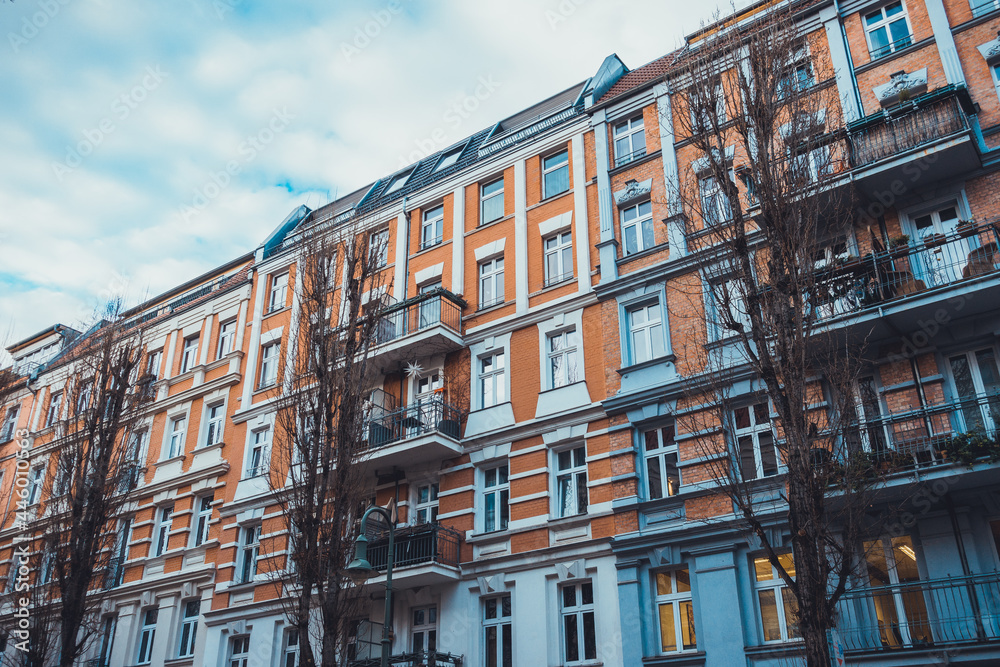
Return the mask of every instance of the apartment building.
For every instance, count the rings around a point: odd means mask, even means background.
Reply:
[[[315,210],[298,207],[254,250],[129,312],[144,332],[144,372],[153,378],[153,393],[132,439],[136,474],[112,564],[103,575],[99,628],[85,656],[93,666],[297,665],[300,637],[288,625],[267,562],[284,562],[287,529],[267,482],[283,374],[294,354],[303,232],[326,227],[374,230],[385,291],[365,296],[390,302],[371,359],[378,376],[370,388],[368,478],[373,502],[398,508],[394,577],[393,665],[793,665],[799,642],[789,595],[760,552],[730,521],[731,508],[703,484],[699,460],[678,425],[684,401],[704,379],[687,353],[694,346],[725,347],[709,322],[710,305],[691,310],[672,285],[701,276],[706,249],[702,222],[675,197],[699,159],[677,121],[682,60],[716,31],[738,29],[772,4],[760,3],[688,37],[685,47],[632,71],[612,54],[592,77],[416,163]],[[805,43],[794,85],[835,91],[842,125],[822,129],[847,157],[841,170],[858,192],[857,216],[848,232],[831,237],[829,254],[856,288],[823,305],[824,325],[865,332],[869,364],[856,386],[859,440],[868,451],[896,451],[904,462],[886,473],[884,510],[902,494],[913,494],[895,532],[868,537],[870,560],[842,601],[837,631],[849,664],[992,664],[1000,658],[998,473],[988,457],[958,461],[946,451],[955,434],[982,431],[994,438],[1000,413],[996,166],[1000,118],[1000,4],[995,0],[813,1],[800,3],[795,20]],[[0,492],[11,498],[18,443],[28,434],[38,507],[60,442],[52,426],[65,392],[67,351],[82,334],[58,325],[10,348],[22,380],[0,409]],[[733,366],[733,439],[747,438],[764,489],[781,477],[768,401],[745,371]],[[383,576],[367,583],[350,659],[359,665],[378,654]],[[9,511],[0,530],[0,572],[14,580],[13,525]],[[767,529],[787,545],[778,505]]]

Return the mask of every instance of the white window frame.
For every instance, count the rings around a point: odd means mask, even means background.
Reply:
[[[275,386],[277,382],[281,343],[280,339],[262,345],[261,350],[260,380],[259,389],[263,389]]]
[[[554,480],[553,487],[555,491],[553,513],[556,518],[563,518],[582,515],[586,514],[589,503],[588,478],[588,468],[585,445],[580,444],[575,446],[558,450],[552,452],[554,461],[552,465]]]
[[[368,245],[369,259],[371,263],[371,268],[377,269],[385,267],[388,263],[389,241],[389,233],[388,228],[370,232]],[[375,252],[379,253],[373,259],[371,254]]]
[[[554,389],[572,384],[580,381],[580,332],[574,327],[550,333],[546,337],[546,363],[549,387]]]
[[[259,557],[261,530],[261,523],[242,525],[239,531],[239,545],[236,576],[236,584],[242,584],[252,583],[256,579]]]
[[[502,176],[494,180],[483,184],[480,189],[480,226],[503,218],[505,210],[504,201],[504,178]],[[487,209],[497,206],[497,202],[499,202],[499,215],[494,215],[494,217],[487,218]],[[486,190],[499,183],[500,188],[488,192]]]
[[[140,631],[137,643],[137,651],[136,664],[141,665],[150,664],[152,661],[152,653],[158,616],[158,608],[147,608],[142,611]]]
[[[235,349],[235,339],[237,323],[237,319],[232,319],[220,323],[219,335],[216,355],[216,359],[221,359]]]
[[[167,458],[174,458],[183,455],[185,451],[186,425],[187,419],[187,415],[179,415],[170,418],[169,422],[170,428],[167,434]]]
[[[590,579],[566,584],[560,587],[558,596],[560,619],[561,656],[565,665],[577,665],[597,660],[597,635],[596,608],[593,583]],[[593,630],[593,646],[587,645],[585,628],[589,622]],[[572,645],[572,640],[567,631],[571,619],[574,626],[576,636],[575,649]],[[574,604],[570,605],[566,603],[565,590],[573,589]],[[584,592],[589,592],[590,602],[585,602]]]
[[[698,194],[702,216],[706,228],[710,225],[722,225],[732,220],[733,216],[729,201],[721,184],[715,174],[711,172],[706,172],[698,175]],[[735,176],[734,172],[730,167],[727,178],[732,182]]]
[[[437,641],[439,614],[438,605],[433,604],[410,608],[410,618],[412,622],[410,630],[410,648],[413,653],[432,651],[437,651]],[[418,614],[422,614],[423,622],[418,622]],[[417,637],[420,637],[420,647],[417,646]]]
[[[206,406],[206,435],[205,446],[209,446],[222,443],[226,416],[226,407],[224,402],[217,402]]]
[[[541,158],[542,171],[543,193],[542,199],[548,199],[569,191],[571,187],[569,169],[569,153],[568,149],[564,148],[561,150]],[[555,179],[560,178],[559,173],[565,170],[565,188],[555,191],[559,184]],[[552,160],[556,160],[547,166],[546,163]],[[556,181],[550,185],[550,178]]]
[[[655,232],[652,219],[652,209],[650,199],[624,208],[620,212],[620,218],[623,254],[626,256],[639,253],[655,247]],[[630,244],[630,235],[633,235],[634,243]]]
[[[571,280],[574,276],[572,248],[572,232],[563,230],[543,239],[544,267],[544,286],[547,287]]]
[[[45,427],[49,427],[55,425],[59,420],[61,416],[62,402],[64,392],[60,390],[52,393],[46,414]]]
[[[179,644],[178,649],[178,658],[182,658],[194,656],[198,625],[201,612],[200,611],[202,600],[199,598],[182,602],[182,610],[181,621],[178,640]],[[192,609],[194,612],[193,616],[191,613]]]
[[[104,617],[102,626],[101,639],[97,656],[97,667],[110,667],[110,659],[112,654],[115,634],[117,627],[117,614],[113,615],[108,615]]]
[[[506,375],[507,370],[506,359],[506,350],[498,349],[477,357],[477,384],[478,396],[481,408],[487,408],[502,404],[508,401]],[[486,369],[485,364],[488,360],[490,368]]]
[[[765,644],[774,644],[800,641],[801,635],[794,626],[790,626],[785,607],[786,603],[795,605],[795,598],[766,556],[751,556],[750,570],[754,592],[754,601],[761,634],[761,641]],[[769,595],[773,597],[778,624],[779,637],[767,639],[763,616],[763,598]],[[778,554],[779,560],[786,569],[791,568],[790,575],[794,578],[794,567],[791,553],[786,554]],[[769,578],[763,580],[765,573]]]
[[[422,216],[421,233],[421,241],[420,246],[421,250],[433,247],[443,242],[443,232],[444,210],[443,203],[424,211]]]
[[[698,113],[701,100],[699,99],[703,93],[702,89],[692,87],[686,92],[687,99],[698,103],[690,106],[689,111],[693,133],[697,133],[701,130],[709,132],[712,128],[712,121],[710,117],[701,118]],[[714,112],[720,126],[728,121],[725,100],[725,91],[720,80],[716,78],[711,84],[707,82],[695,85],[713,86],[711,94],[715,102],[715,108]]]
[[[289,271],[285,271],[271,275],[267,313],[271,313],[283,309],[287,303],[287,296],[289,277]]]
[[[897,0],[897,2],[890,2],[882,5],[876,9],[863,12],[861,16],[862,26],[864,30],[871,60],[875,61],[913,44],[913,31],[909,19],[907,9],[904,0]],[[889,26],[899,21],[903,19],[908,34],[893,41]],[[871,34],[884,28],[887,41],[885,46],[876,49],[873,44]],[[891,16],[886,16],[886,9],[897,4],[900,5],[900,12]],[[874,23],[869,24],[868,19],[876,14],[880,14],[881,18]],[[905,41],[904,45],[897,43]]]
[[[271,427],[257,429],[252,431],[250,436],[251,444],[248,453],[246,472],[246,478],[250,478],[264,476],[267,472],[269,468],[269,464],[271,440]]]
[[[625,307],[625,323],[627,352],[625,356],[630,366],[651,361],[667,355],[666,335],[664,329],[665,325],[662,307],[658,298],[653,300],[645,300]],[[640,338],[643,342],[644,349],[648,350],[648,357],[640,359],[636,351],[640,348],[635,344]],[[638,324],[634,323],[634,316],[640,312],[644,313],[646,319]],[[656,314],[656,319],[652,319],[652,314]]]
[[[615,160],[615,168],[645,156],[647,152],[644,130],[643,116],[641,114],[632,118],[615,123],[613,127],[613,140]],[[640,137],[643,146],[636,148],[636,134]],[[619,143],[628,148],[627,152],[620,150]]]
[[[767,398],[761,398],[742,405],[735,406],[728,412],[731,422],[734,452],[737,459],[735,463],[738,467],[742,478],[746,480],[761,479],[778,475],[783,470],[777,445],[777,439],[770,416],[771,412],[770,403]],[[748,418],[746,426],[739,427],[737,413],[745,410]],[[752,453],[753,459],[753,476],[748,476],[748,470],[744,465],[750,462],[745,453]]]
[[[180,373],[185,373],[193,369],[198,363],[197,355],[200,339],[200,335],[195,335],[184,338],[182,351]]]
[[[652,591],[660,644],[659,653],[663,655],[697,651],[697,634],[695,626],[693,598],[689,569],[686,567],[653,573],[653,584]],[[666,642],[664,620],[667,614],[674,633],[670,643]],[[684,616],[689,623],[694,644],[685,645]],[[679,576],[683,572],[683,577]]]
[[[7,410],[3,424],[0,430],[0,442],[5,442],[13,439],[16,430],[17,420],[19,416],[21,404],[19,403],[12,406]]]
[[[30,472],[27,489],[28,493],[27,498],[27,503],[29,506],[34,505],[40,502],[41,498],[45,474],[45,465],[39,465],[32,468]]]
[[[482,504],[482,519],[483,533],[490,533],[508,530],[510,518],[510,504],[509,463],[506,462],[485,467],[482,471],[481,482]],[[494,508],[494,517],[489,516],[488,510],[491,500]]]
[[[658,427],[644,429],[640,434],[640,442],[644,463],[643,471],[646,484],[646,499],[655,500],[676,496],[680,488],[680,474],[678,466],[679,454],[675,434],[675,424],[671,422]],[[653,473],[654,467],[656,472],[655,479]]]
[[[154,381],[159,379],[161,370],[163,354],[163,349],[159,347],[159,349],[148,352],[146,362],[146,373],[154,378]]]
[[[722,315],[725,306],[724,298],[729,300],[728,313],[737,322],[743,325],[745,334],[749,335],[751,323],[749,313],[746,306],[739,279],[731,276],[712,278],[708,279],[708,295],[709,301],[706,313],[711,319],[707,324],[713,341],[718,341],[740,334],[726,328]]]
[[[167,552],[169,545],[169,541],[175,507],[173,503],[156,507],[156,521],[153,534],[155,542],[153,552],[153,556],[160,556]]]
[[[193,541],[193,546],[200,546],[208,541],[211,519],[213,511],[214,494],[210,493],[196,498],[195,503],[195,507],[196,515],[193,524],[194,528]]]
[[[439,507],[439,482],[430,482],[429,483],[416,485],[414,501],[413,523],[416,525],[427,524],[436,524]]]
[[[229,667],[248,667],[250,643],[250,635],[238,635],[230,638],[229,642],[228,659]]]
[[[300,661],[300,636],[297,628],[286,628],[283,634],[282,645],[282,661],[280,667],[299,667]]]
[[[484,662],[485,667],[503,667],[514,664],[513,652],[513,622],[512,595],[508,593],[502,595],[483,598],[483,640]]]
[[[503,304],[505,300],[504,257],[501,255],[478,263],[479,310],[482,310]],[[493,296],[488,300],[484,298],[488,288]]]

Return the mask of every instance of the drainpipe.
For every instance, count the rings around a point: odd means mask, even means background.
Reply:
[[[405,250],[405,255],[404,260],[406,264],[404,275],[404,283],[402,293],[404,302],[407,297],[409,278],[410,273],[409,254],[411,230],[410,227],[410,220],[406,210],[407,197],[405,195],[402,200],[402,215],[404,216],[406,229]]]

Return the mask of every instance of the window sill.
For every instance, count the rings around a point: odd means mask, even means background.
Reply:
[[[584,513],[570,516],[552,518],[548,519],[547,524],[550,529],[568,528],[587,524],[593,517],[585,511]]]
[[[210,451],[214,449],[222,449],[225,445],[224,440],[219,442],[210,444],[202,445],[196,448],[193,453],[198,454]]]
[[[877,67],[879,67],[899,57],[912,53],[932,44],[934,44],[934,38],[930,37],[918,42],[913,43],[908,46],[878,57],[879,58],[871,59],[865,64],[855,67],[855,73],[859,74]]]
[[[613,177],[618,174],[626,171],[631,168],[645,163],[658,158],[661,156],[661,150],[657,150],[642,157],[633,159],[623,164],[612,167],[609,171],[609,177]]]
[[[527,207],[526,212],[550,203],[564,197],[574,194],[574,188],[571,188],[566,191],[543,198],[537,203]]]
[[[464,235],[467,236],[481,230],[514,218],[513,214],[505,215],[499,218],[479,224],[471,230],[465,232]]]
[[[642,665],[650,667],[693,667],[705,664],[706,654],[704,651],[686,651],[647,657],[642,658]]]
[[[462,319],[464,319],[475,316],[492,311],[497,310],[511,303],[505,300],[499,302],[484,306],[478,307],[476,311]]]
[[[283,312],[287,310],[290,310],[290,306],[285,306],[267,311],[262,314],[262,319],[266,319],[272,316]]]
[[[156,461],[154,465],[158,467],[164,465],[176,462],[182,461],[186,458],[186,454],[182,453],[182,454],[177,455]]]
[[[644,258],[664,250],[668,250],[669,246],[668,242],[665,242],[631,254],[624,255],[616,260],[616,265],[621,266],[638,259]]]
[[[412,259],[432,251],[446,246],[451,244],[453,240],[449,239],[450,240],[443,241],[430,245],[426,247],[421,247],[409,257]]]
[[[621,375],[666,363],[674,363],[677,357],[672,353],[663,356],[654,358],[650,360],[634,364],[617,369],[617,373]]]
[[[542,288],[534,293],[530,293],[529,297],[536,296],[545,293],[572,283],[576,275],[570,274],[565,277],[560,278],[554,282],[543,284]]]

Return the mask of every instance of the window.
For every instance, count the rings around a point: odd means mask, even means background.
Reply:
[[[254,431],[252,434],[252,444],[248,461],[246,475],[247,478],[262,476],[266,474],[269,466],[270,428]]]
[[[845,438],[848,442],[848,451],[853,453],[862,449],[869,452],[885,452],[887,448],[887,439],[879,394],[874,377],[870,376],[863,376],[856,380],[852,398],[854,413],[852,422],[845,430]]]
[[[767,557],[754,558],[754,586],[762,625],[764,642],[785,642],[802,637],[798,627],[798,605],[793,593],[788,589],[775,568]],[[786,573],[794,580],[795,572],[792,554],[779,554],[778,559]]]
[[[280,309],[286,306],[289,276],[288,272],[272,275],[268,304],[268,312],[272,312]]]
[[[383,192],[383,196],[390,194],[399,190],[404,186],[411,172],[408,171],[393,177],[385,191]]]
[[[816,183],[822,178],[832,173],[832,166],[830,157],[829,146],[825,144],[817,145],[813,144],[798,148],[791,158],[792,176],[800,183]]]
[[[229,667],[248,667],[250,638],[249,635],[230,637],[229,644]]]
[[[479,309],[484,309],[504,302],[504,257],[498,257],[484,262],[479,265]]]
[[[971,0],[971,6],[973,17],[978,17],[995,10],[996,9],[1000,8],[1000,0]]]
[[[28,492],[27,499],[28,505],[33,505],[40,502],[45,469],[44,466],[37,466],[31,470],[28,481]]]
[[[154,379],[159,378],[162,358],[162,349],[149,352],[147,356],[146,373]]]
[[[141,463],[149,434],[146,428],[132,432],[129,436],[127,448],[122,463],[119,484],[119,492],[126,493],[136,487],[140,478],[141,470]]]
[[[284,634],[282,667],[299,667],[299,631],[293,627],[285,630]]]
[[[280,349],[280,341],[276,341],[263,346],[262,353],[260,380],[260,388],[270,387],[276,383],[278,371],[278,357]]]
[[[196,503],[197,514],[195,524],[194,545],[198,546],[206,542],[208,539],[210,524],[212,513],[212,506],[214,499],[214,494],[210,494],[199,498]]]
[[[172,524],[172,517],[174,509],[174,505],[172,504],[159,508],[157,515],[157,520],[154,534],[155,544],[153,556],[160,556],[167,550],[169,541],[169,535]]]
[[[569,190],[569,176],[568,153],[567,149],[556,154],[543,159],[543,198],[548,198],[560,194]]]
[[[120,521],[115,537],[114,554],[108,565],[105,576],[109,578],[105,580],[111,589],[123,583],[125,564],[128,559],[133,527],[133,517],[127,517]]]
[[[577,382],[579,380],[577,359],[579,344],[579,338],[576,329],[564,331],[549,335],[547,339],[547,348],[549,379],[552,389]]]
[[[419,325],[421,329],[428,326],[436,325],[441,323],[441,299],[439,295],[436,297],[430,297],[420,302],[418,307]],[[428,294],[442,289],[442,282],[439,280],[428,284],[418,287],[418,294]]]
[[[70,492],[72,483],[74,468],[74,459],[69,453],[65,453],[60,457],[56,473],[56,480],[53,486],[53,495],[58,497]]]
[[[624,254],[628,255],[652,248],[655,244],[652,219],[651,202],[647,201],[621,210],[620,216],[624,246]]]
[[[484,470],[484,533],[506,530],[509,522],[509,495],[508,466],[506,464]]]
[[[711,320],[708,324],[714,340],[720,340],[732,335],[739,335],[739,332],[749,332],[751,324],[750,316],[743,297],[744,293],[743,281],[736,278],[712,279],[709,283],[710,308],[708,309]]]
[[[646,474],[647,498],[651,500],[674,496],[678,492],[680,484],[678,466],[678,449],[674,438],[675,432],[673,423],[662,427],[645,431],[642,435]]]
[[[236,329],[237,324],[236,319],[221,323],[219,334],[216,359],[220,359],[234,350],[234,346]]]
[[[225,407],[224,403],[219,403],[208,407],[207,420],[208,421],[207,428],[206,446],[221,443],[222,441],[223,429],[225,418]]]
[[[567,663],[575,663],[597,659],[596,643],[595,610],[592,582],[584,582],[562,586],[560,593],[562,628],[563,661]]]
[[[567,517],[586,513],[588,504],[587,475],[587,468],[585,450],[584,445],[567,450],[556,453],[556,463],[557,513],[558,517]]]
[[[960,354],[949,357],[949,367],[952,375],[957,396],[960,402],[962,419],[967,432],[976,431],[994,434],[1000,426],[1000,373],[995,352],[991,347],[979,350]]]
[[[412,610],[411,642],[411,652],[416,653],[436,651],[437,609],[435,605],[419,607]]]
[[[661,653],[669,653],[697,649],[689,570],[686,568],[668,572],[660,572],[655,574],[657,612],[659,621]]]
[[[145,664],[149,664],[152,660],[152,650],[153,646],[158,613],[158,608],[146,609],[142,614],[142,623],[140,630],[136,663],[140,665]]]
[[[931,645],[934,641],[923,592],[911,584],[920,580],[916,555],[911,537],[905,535],[894,537],[886,537],[864,543],[865,562],[868,584],[881,592],[873,594],[874,611],[878,622],[879,638],[882,645],[887,648],[899,648]]]
[[[628,339],[630,356],[629,360],[631,364],[641,363],[666,355],[665,341],[659,301],[627,308]]]
[[[438,501],[439,483],[430,483],[432,484],[421,485],[417,487],[417,494],[415,506],[415,520],[416,524],[421,524],[436,523],[438,514]]]
[[[192,369],[197,363],[197,356],[199,336],[193,336],[184,339],[180,372],[184,373]]]
[[[55,565],[56,552],[47,547],[44,552],[42,559],[39,576],[39,583],[43,585],[52,581]]]
[[[708,174],[699,178],[699,192],[703,219],[706,226],[721,224],[733,218],[728,198],[715,175]]]
[[[511,594],[488,598],[483,601],[483,620],[486,667],[513,667],[512,638],[512,615]]]
[[[687,90],[687,100],[690,106],[690,113],[693,133],[698,134],[711,130],[716,122],[720,126],[726,122],[725,94],[721,82],[717,79],[713,81],[705,81],[698,85],[693,86]]]
[[[546,287],[568,280],[572,279],[573,275],[572,240],[571,232],[563,232],[550,237],[544,240],[545,283]]]
[[[369,237],[369,260],[372,264],[372,268],[380,268],[387,265],[388,257],[388,252],[389,234],[388,230],[380,230],[371,233]]]
[[[444,154],[439,161],[434,170],[435,173],[443,170],[457,163],[463,151],[464,146],[452,150]]]
[[[81,415],[89,408],[93,387],[93,381],[88,379],[81,382],[80,387],[78,391],[76,405],[76,415]]]
[[[443,239],[443,204],[423,212],[423,222],[421,228],[421,249],[425,249],[441,243]]]
[[[117,616],[111,615],[104,617],[102,625],[101,638],[97,664],[96,667],[110,667],[110,658],[112,653],[114,637],[117,623]]]
[[[196,634],[200,613],[201,599],[188,601],[184,605],[180,631],[178,657],[186,657],[193,656],[195,648]]]
[[[0,442],[4,442],[13,439],[18,417],[20,405],[16,405],[8,409],[2,427],[0,427]]]
[[[956,202],[952,201],[948,205],[937,208],[924,214],[913,217],[912,224],[915,231],[915,237],[927,245],[928,249],[912,256],[910,261],[917,273],[916,277],[924,280],[929,288],[954,282],[962,278],[968,263],[968,247],[965,240],[952,244],[933,243],[934,239],[942,235],[950,235],[955,233],[961,221]]]
[[[259,555],[259,545],[261,526],[258,524],[250,526],[244,526],[241,530],[241,536],[236,583],[249,583],[253,581],[257,572],[257,562]]]
[[[45,425],[47,427],[54,425],[60,418],[62,399],[63,395],[62,392],[57,392],[52,394],[46,416]]]
[[[29,564],[25,561],[27,560],[19,551],[14,550],[11,562],[7,572],[6,589],[7,594],[13,592],[22,566],[23,564],[25,568],[25,576],[30,573]]]
[[[791,64],[788,69],[779,80],[777,86],[778,97],[783,98],[805,90],[812,86],[815,82],[812,67],[807,55],[803,53],[803,58]]]
[[[504,217],[504,181],[502,177],[494,181],[483,185],[481,189],[481,214],[480,225],[485,224]]]
[[[634,160],[645,156],[646,148],[642,116],[637,117],[614,125],[615,167],[620,166]]]
[[[168,458],[180,456],[184,453],[184,446],[186,419],[184,416],[171,419],[171,424],[168,448]]]
[[[479,391],[482,402],[481,408],[488,408],[506,402],[505,355],[504,351],[498,351],[479,358]]]
[[[778,460],[774,437],[770,421],[769,403],[766,399],[752,405],[739,407],[733,410],[734,435],[739,455],[740,476],[745,480],[749,480],[776,475],[778,471]]]
[[[886,5],[875,11],[865,14],[864,21],[871,59],[875,60],[910,45],[912,41],[906,13],[901,1]]]

